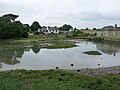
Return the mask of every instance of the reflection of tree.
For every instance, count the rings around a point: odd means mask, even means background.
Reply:
[[[32,49],[35,54],[39,53],[41,48],[37,45],[36,45],[32,47]]]
[[[108,43],[102,42],[100,43],[96,43],[97,46],[96,46],[98,50],[102,51],[103,53],[112,54],[115,56],[116,53],[120,51],[120,45],[116,43],[110,43],[106,42]]]
[[[14,65],[20,63],[20,61],[17,60],[18,58],[21,58],[24,53],[24,51],[26,50],[26,48],[23,47],[14,47],[13,45],[12,47],[2,47],[2,46],[0,47],[0,63],[4,63],[9,65]],[[0,67],[2,67],[2,65],[0,64]],[[30,48],[29,49],[30,49]],[[28,49],[27,49],[28,50]]]
[[[0,62],[0,68],[2,68],[2,64]]]
[[[25,47],[17,45],[13,45],[12,47],[12,45],[8,45],[4,46],[5,45],[0,45],[0,68],[2,68],[2,63],[9,65],[14,65],[19,63],[21,62],[17,59],[22,58],[22,56],[24,53],[24,51],[27,51],[27,53],[30,49],[30,47]],[[40,49],[39,45],[34,45],[36,46],[31,47],[34,53],[38,53],[40,50]]]
[[[4,63],[10,65],[14,65],[18,63],[19,63],[21,62],[17,60],[17,56],[15,55],[13,55],[12,59],[6,59],[1,63]]]

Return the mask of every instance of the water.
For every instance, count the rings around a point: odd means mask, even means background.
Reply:
[[[116,66],[120,66],[120,45],[108,43],[95,43],[86,41],[82,41],[78,40],[76,44],[78,45],[77,47],[65,49],[42,49],[38,46],[32,46],[32,48],[31,48],[28,46],[22,47],[19,45],[1,45],[0,48],[0,70],[8,70],[19,69],[36,70],[43,70],[56,69],[56,67],[59,67],[61,69],[73,69],[90,68],[94,68],[107,67]],[[83,54],[83,52],[90,51],[98,51],[102,53],[102,55],[89,55]],[[70,65],[73,64],[73,66]]]

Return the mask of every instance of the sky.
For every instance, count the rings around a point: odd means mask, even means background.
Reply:
[[[10,13],[19,15],[18,21],[19,20],[24,23],[27,23],[31,25],[34,21],[38,21],[42,27],[43,26],[46,25],[46,26],[50,25],[51,26],[61,26],[64,24],[69,24],[77,28],[100,28],[107,25],[111,25],[118,24],[119,27],[120,23],[120,0],[0,0],[0,16],[1,16],[5,14],[9,14]]]

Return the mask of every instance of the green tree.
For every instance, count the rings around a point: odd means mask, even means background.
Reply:
[[[64,31],[68,31],[72,28],[74,28],[70,25],[64,24],[61,28],[60,26],[60,30]]]
[[[93,30],[98,30],[95,28],[93,28]]]
[[[24,24],[24,30],[28,32],[30,31],[30,27],[29,24]]]
[[[25,26],[19,21],[15,21],[15,19],[16,19],[18,15],[8,14],[6,15],[5,15],[1,17],[0,18],[0,39],[8,39],[19,38],[26,37],[24,38],[28,37],[28,33]]]
[[[30,26],[31,31],[36,32],[34,31],[39,31],[37,30],[42,27],[40,25],[39,22],[35,21],[34,21],[31,26],[31,28]]]
[[[18,15],[10,14],[5,14],[7,15],[3,15],[2,17],[7,18],[13,21],[15,21],[15,19],[19,17]]]

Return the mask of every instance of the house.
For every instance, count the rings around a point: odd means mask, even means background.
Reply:
[[[55,26],[56,27],[52,27],[48,26],[49,27],[43,26],[42,28],[37,31],[40,32],[41,32],[45,34],[51,34],[49,33],[54,34],[59,34],[59,29]]]
[[[113,26],[106,26],[104,27],[99,30],[97,30],[97,37],[111,38],[120,38],[120,27],[117,27],[117,25]]]

